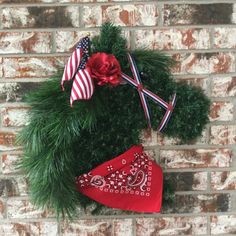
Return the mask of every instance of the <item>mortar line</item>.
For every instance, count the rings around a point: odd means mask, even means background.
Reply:
[[[186,168],[170,169],[165,169],[164,168],[163,173],[174,173],[191,172],[193,173],[198,172],[205,172],[210,173],[215,171],[216,172],[233,171],[235,171],[234,167],[205,167],[203,168]]]
[[[220,216],[227,215],[225,216],[234,215],[236,214],[235,210],[231,212],[209,212],[189,213],[170,213],[166,214],[162,213],[144,214],[121,215],[92,215],[88,216],[85,215],[75,218],[75,222],[77,220],[96,220],[123,219],[128,219],[143,218],[147,219],[154,218],[161,218],[166,217],[164,218],[181,217],[179,218],[185,217],[196,218],[194,217]],[[12,222],[16,222],[16,223],[20,221],[23,222],[43,222],[41,221],[49,222],[53,222],[58,220],[54,217],[50,217],[52,218],[15,218],[2,219],[2,223],[11,221]]]
[[[165,174],[174,173],[178,174],[185,173],[194,173],[201,172],[210,173],[214,171],[217,172],[234,171],[236,170],[233,168],[226,168],[228,167],[222,168],[209,168],[205,167],[200,169],[196,168],[197,169],[180,168],[176,170],[169,170],[169,171],[164,169],[163,172]],[[15,171],[17,172],[7,173],[2,173],[0,174],[0,178],[4,179],[15,178],[20,178],[24,177],[24,173],[19,172]],[[215,190],[215,191],[220,193],[223,191],[227,191],[231,192],[236,190]],[[195,193],[198,191],[202,193],[204,191],[208,191],[206,190],[191,190],[194,194]],[[9,154],[5,152],[4,152],[0,155]],[[180,192],[190,192],[190,190],[189,191],[177,191]],[[22,153],[19,154],[23,155]],[[12,153],[8,153],[10,154],[12,154]],[[18,198],[17,196],[16,198]]]
[[[178,25],[174,26],[158,25],[155,25],[151,26],[119,26],[121,27],[123,31],[128,30],[128,31],[147,30],[173,30],[171,29],[180,30],[184,30],[189,29],[200,30],[204,29],[211,30],[217,27],[217,28],[221,26],[219,25]],[[57,30],[58,31],[74,31],[78,29],[81,31],[95,31],[99,30],[102,26],[92,27],[86,27],[82,24],[81,23],[80,27],[62,27],[52,28],[54,27],[48,28],[43,28],[45,27],[39,28],[30,28],[32,27],[24,28],[8,28],[0,29],[0,32],[13,32],[17,33],[28,32],[28,31],[33,32],[49,32]],[[226,28],[230,28],[229,25],[223,25],[220,27]],[[230,25],[234,28],[236,28],[236,25]]]
[[[35,76],[34,78],[30,77],[23,77],[19,78],[11,77],[2,77],[0,83],[0,84],[9,83],[26,82],[24,83],[31,82],[35,82],[35,83],[47,81],[47,80],[52,78],[55,74],[55,73],[51,75],[49,75],[46,77],[37,77]],[[173,74],[173,77],[177,79],[181,79],[181,76],[183,79],[196,78],[201,78],[197,75],[195,78],[195,74]],[[212,76],[217,77],[226,77],[226,76],[231,77],[235,77],[235,72],[231,72],[233,73],[226,73],[225,76],[220,75],[221,74],[213,73],[211,74]],[[209,98],[211,98],[216,100],[227,99],[227,98],[232,99],[234,98],[234,96],[220,97],[215,97],[213,96]],[[209,76],[209,74],[202,74],[203,78],[207,76]],[[58,70],[62,69],[62,67],[58,67]],[[67,56],[63,57],[65,58],[69,57]]]
[[[211,172],[208,171],[207,174],[207,192],[212,192],[211,185]]]
[[[132,235],[135,236],[136,236],[137,228],[137,223],[136,218],[133,218],[132,221],[132,226],[133,224],[132,231]]]
[[[236,60],[234,60],[234,69],[236,72]],[[236,53],[234,51],[234,57],[236,57]]]
[[[163,11],[164,7],[163,3],[159,2],[157,2],[157,6],[156,4],[159,14],[157,25],[157,26],[162,27],[163,25]]]
[[[189,191],[175,191],[175,195],[176,194],[180,196],[193,195],[193,196],[200,195],[209,195],[224,194],[234,194],[232,193],[236,190],[194,190],[196,191],[193,190]]]
[[[210,34],[210,48],[214,49],[215,48],[214,45],[214,41],[215,27],[210,29],[209,28]]]
[[[236,172],[236,146],[235,144],[232,148],[233,154],[232,162],[232,166],[233,166]]]
[[[210,227],[211,219],[210,221],[211,216],[209,215],[205,216],[207,217],[207,235],[211,235],[211,225]]]
[[[231,73],[219,74],[214,73],[212,74],[200,74],[202,75],[194,74],[175,74],[172,76],[176,79],[179,79],[184,78],[182,79],[197,78],[201,78],[203,79],[210,76],[215,77],[235,77],[236,75],[236,73],[234,72],[229,72]],[[38,82],[42,82],[52,77],[49,75],[50,76],[43,78],[30,78],[24,77],[20,78],[8,77],[6,78],[2,77],[0,83],[1,84],[8,83],[27,82],[33,82],[37,83]],[[229,98],[233,99],[234,97],[235,96],[221,97],[216,97],[212,96],[211,98],[213,98],[217,100],[218,98],[220,99]]]
[[[216,54],[222,53],[231,54],[235,54],[236,52],[236,48],[232,48],[222,49],[223,48],[219,49],[182,49],[174,50],[176,49],[168,50],[156,50],[168,54],[189,54],[193,53],[200,54],[207,54],[205,53]],[[65,57],[71,55],[71,53],[69,52],[58,52],[54,53],[1,53],[1,57],[13,58],[16,57],[25,57],[23,58],[32,57],[58,57],[60,56]],[[234,73],[236,72],[234,71],[233,71]]]
[[[57,221],[57,226],[58,236],[63,236],[62,232],[61,231],[61,221],[59,221],[61,220]]]
[[[183,150],[200,149],[211,149],[209,150],[216,149],[227,149],[231,148],[235,146],[235,144],[220,145],[218,144],[167,144],[165,145],[160,147],[160,151],[165,150],[180,150],[185,149]],[[155,145],[145,146],[145,148],[148,147],[148,149],[154,149],[161,145],[157,144]]]
[[[130,43],[129,41],[130,45],[130,49],[133,50],[134,50],[135,44],[135,40],[134,31],[129,31],[130,39]]]
[[[53,31],[52,32],[51,46],[51,50],[50,54],[55,54],[56,52],[56,31],[55,30]]]
[[[79,27],[78,28],[80,29],[82,25],[84,28],[83,15],[84,11],[83,6],[82,4],[80,7],[79,5],[79,14],[78,12],[79,16],[78,22],[79,20],[78,24],[79,22]]]
[[[91,5],[95,5],[99,6],[104,5],[117,5],[115,4],[124,5],[130,5],[130,3],[133,3],[133,5],[146,4],[154,4],[157,2],[153,0],[146,2],[148,1],[141,0],[143,1],[138,1],[132,2],[128,1],[124,2],[125,1],[107,2],[85,2],[87,3],[82,2],[72,3],[74,2],[62,3],[55,2],[53,3],[5,3],[1,4],[3,8],[4,7],[58,7],[87,5],[89,6]],[[192,0],[194,1],[187,0],[183,2],[174,0],[171,0],[166,3],[166,0],[159,0],[159,2],[164,3],[168,4],[166,5],[171,5],[176,4],[181,5],[186,4],[191,5],[202,4],[200,5],[213,4],[220,4],[218,3],[225,4],[232,4],[236,2],[233,0],[225,0],[223,3],[222,0],[208,0],[207,2],[203,0]]]
[[[0,17],[0,33],[2,28],[3,28],[2,21],[2,17]],[[3,15],[2,8],[1,6],[0,8],[0,16],[2,16]]]
[[[119,27],[123,30],[129,30],[133,31],[138,30],[158,30],[177,29],[181,29],[185,30],[192,29],[213,29],[217,27],[218,28],[236,28],[236,24],[229,24],[225,25],[221,24],[214,25],[204,24],[203,25],[199,24],[197,25],[189,24],[187,25],[166,25],[160,26],[156,25],[144,26],[121,26]],[[8,28],[0,29],[0,32],[13,32],[42,31],[50,31],[54,30],[67,31],[73,31],[77,29],[79,29],[75,27],[73,27],[47,28],[41,27],[43,28],[32,28],[28,27],[30,28]],[[93,30],[97,30],[101,28],[101,26],[89,27],[84,27],[80,26],[79,30],[84,31]]]

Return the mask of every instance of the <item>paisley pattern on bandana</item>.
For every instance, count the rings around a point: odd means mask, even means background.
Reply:
[[[134,146],[121,155],[99,166],[87,173],[80,176],[76,177],[76,183],[78,191],[79,191],[93,199],[108,206],[125,210],[130,210],[146,212],[159,212],[160,210],[162,198],[162,170],[143,150],[143,146]]]

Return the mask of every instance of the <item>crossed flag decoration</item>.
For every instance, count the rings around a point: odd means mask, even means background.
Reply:
[[[74,100],[87,100],[91,98],[93,94],[94,90],[94,83],[89,72],[86,68],[86,63],[89,57],[89,47],[90,41],[88,35],[80,40],[72,54],[68,60],[67,64],[66,64],[61,82],[62,89],[64,90],[64,82],[67,81],[73,80],[73,83],[70,98],[70,102],[71,108]],[[129,52],[128,55],[128,59],[134,79],[125,74],[121,72],[121,77],[128,83],[137,89],[140,97],[141,102],[149,127],[151,127],[151,118],[150,111],[148,105],[147,98],[149,98],[166,110],[165,114],[159,126],[158,131],[162,131],[167,124],[170,118],[176,103],[176,94],[174,94],[170,102],[168,103],[155,94],[143,87],[139,72],[136,64],[133,58]]]

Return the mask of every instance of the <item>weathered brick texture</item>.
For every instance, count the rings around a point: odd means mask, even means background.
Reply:
[[[217,53],[213,52],[215,53],[187,53],[181,54],[179,53],[174,55],[174,58],[179,62],[176,67],[173,71],[176,74],[205,74],[226,73],[235,72],[235,55],[232,53]]]
[[[236,94],[236,77],[232,76],[216,77],[215,75],[212,79],[212,85],[211,90],[212,92],[211,96],[216,97],[234,97]]]
[[[67,224],[63,224],[62,227],[61,232],[62,230],[62,235],[69,235],[73,236],[80,235],[104,235],[125,236],[131,236],[133,235],[133,231],[132,229],[133,223],[131,219],[116,219],[112,220],[80,220],[73,223]]]
[[[210,31],[207,29],[176,29],[172,29],[148,30],[135,30],[135,47],[143,47],[151,49],[166,50],[192,49],[210,49]]]
[[[232,158],[232,151],[229,149],[218,148],[216,149],[191,149],[193,150],[186,149],[180,150],[182,149],[176,150],[161,150],[160,153],[160,162],[163,167],[169,169],[197,168],[208,168],[212,167],[216,168],[223,167],[227,167],[231,166]]]
[[[236,5],[235,1],[169,0],[156,1],[146,0],[0,0],[0,236],[38,235],[43,236],[96,236],[108,236],[199,235],[234,235],[236,231],[236,121],[235,101],[236,91]],[[28,181],[16,167],[23,154],[22,148],[16,144],[16,134],[28,121],[27,114],[29,107],[24,101],[24,96],[27,92],[38,88],[43,80],[47,79],[63,66],[78,40],[89,33],[92,36],[98,34],[100,25],[109,20],[122,27],[129,43],[128,48],[145,48],[164,51],[178,61],[173,70],[174,78],[202,88],[212,101],[209,116],[210,122],[198,139],[185,144],[180,143],[178,139],[171,139],[152,131],[144,130],[142,137],[144,146],[154,155],[156,160],[163,168],[165,177],[176,192],[174,203],[163,207],[161,214],[137,214],[110,209],[103,209],[95,219],[88,211],[79,210],[81,217],[70,223],[56,220],[53,212],[37,209],[29,202]]]
[[[207,233],[207,223],[206,225],[207,220],[206,217],[200,217],[172,217],[150,218],[149,219],[143,218],[139,218],[136,220],[137,224],[137,228],[136,229],[137,235],[141,236],[152,235],[202,235]]]
[[[107,21],[111,21],[118,25],[125,26],[156,26],[159,14],[156,4],[141,4],[123,5],[115,4],[115,5],[89,6],[83,6],[83,23],[84,27],[90,27],[99,26],[103,23]]]

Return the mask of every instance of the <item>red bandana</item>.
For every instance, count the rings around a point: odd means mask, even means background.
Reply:
[[[149,157],[143,151],[143,146],[132,146],[129,150],[117,157],[97,167],[86,174],[84,174],[76,178],[77,190],[98,202],[110,207],[117,208],[124,210],[130,210],[140,212],[159,212],[161,208],[163,177],[161,168]]]

